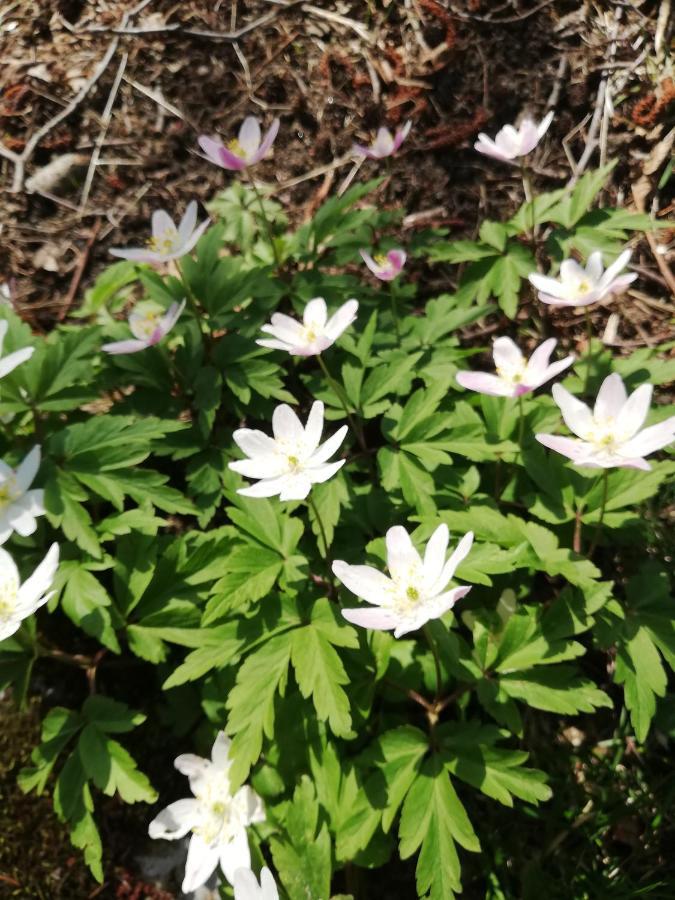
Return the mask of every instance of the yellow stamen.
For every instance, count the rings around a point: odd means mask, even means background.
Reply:
[[[227,148],[234,154],[240,157],[244,157],[245,153],[243,148],[237,138],[232,138],[227,144]]]

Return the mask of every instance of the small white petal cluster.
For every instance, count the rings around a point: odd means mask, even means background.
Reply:
[[[552,364],[548,362],[557,342],[554,338],[548,339],[536,349],[527,361],[518,347],[509,337],[499,337],[493,343],[493,356],[497,374],[468,371],[459,371],[456,376],[458,383],[467,389],[495,396],[517,397],[532,391],[550,380],[570,366],[576,358],[572,355]]]
[[[423,560],[416,550],[407,531],[401,526],[394,526],[387,531],[386,538],[388,576],[368,565],[351,565],[338,559],[333,564],[333,572],[348,589],[362,599],[371,604],[374,608],[343,609],[342,614],[350,623],[376,630],[393,630],[395,638],[418,629],[431,619],[439,618],[454,606],[456,602],[470,591],[471,587],[459,587],[446,590],[457,568],[471,550],[473,533],[467,533],[447,560],[446,556],[449,540],[448,527],[443,524],[436,529],[428,541]]]
[[[37,527],[36,516],[45,514],[44,499],[44,491],[40,489],[29,489],[40,467],[41,449],[39,445],[33,448],[15,470],[0,460],[0,544],[4,544],[14,530],[23,537],[33,534]]]
[[[152,216],[152,237],[148,240],[145,248],[113,248],[109,251],[113,256],[133,261],[157,264],[180,258],[191,251],[210,223],[208,218],[197,226],[197,218],[198,210],[196,201],[190,201],[180,223],[177,227],[169,214],[163,210],[156,210]]]
[[[240,868],[234,873],[234,900],[279,900],[279,894],[272,873],[267,867],[263,867],[260,874],[260,885],[251,869]]]
[[[0,377],[1,379],[22,363],[28,360],[32,355],[34,351],[34,347],[26,347],[2,357],[2,349],[4,341],[8,328],[8,322],[5,320],[0,320]]]
[[[650,470],[651,466],[644,457],[666,446],[675,440],[675,416],[645,429],[642,428],[649,411],[652,393],[652,384],[643,384],[628,396],[621,377],[615,372],[604,380],[592,410],[558,384],[553,386],[553,397],[560,409],[565,423],[579,439],[538,433],[536,438],[545,446],[570,458],[576,465],[594,468],[625,467]]]
[[[529,118],[525,118],[517,129],[511,125],[506,125],[501,129],[493,140],[484,133],[480,133],[474,147],[478,152],[504,162],[511,162],[516,159],[529,154],[537,145],[548,129],[553,118],[553,113],[551,110],[538,126]]]
[[[156,839],[177,840],[192,832],[189,845],[182,891],[186,893],[194,891],[208,880],[219,864],[228,882],[233,883],[235,872],[241,868],[250,868],[251,859],[246,830],[251,824],[263,822],[265,817],[262,801],[249,786],[242,786],[233,795],[228,773],[231,765],[229,754],[231,741],[220,731],[213,746],[210,760],[187,753],[176,758],[174,767],[189,778],[193,798],[180,799],[167,807],[149,824],[149,837]]]
[[[631,252],[625,251],[604,271],[601,251],[593,252],[589,257],[585,268],[573,259],[568,259],[562,262],[558,279],[535,273],[529,275],[529,281],[538,291],[539,300],[551,306],[564,307],[580,307],[587,306],[626,289],[637,277],[637,273],[620,274],[630,260]]]
[[[28,579],[21,585],[17,568],[11,556],[4,548],[0,548],[0,641],[4,641],[18,630],[22,621],[34,613],[49,600],[53,593],[50,589],[59,563],[59,546],[54,542],[45,557]]]
[[[302,323],[285,314],[279,313],[272,314],[271,324],[263,326],[261,330],[271,335],[273,339],[260,339],[256,341],[260,346],[287,351],[290,355],[304,356],[318,355],[332,345],[354,320],[358,310],[358,301],[352,298],[344,304],[329,318],[324,298],[314,298],[308,302],[304,310]]]
[[[237,491],[242,495],[252,497],[269,497],[278,495],[281,500],[302,500],[307,497],[313,484],[327,481],[344,465],[345,461],[328,462],[342,444],[347,431],[347,425],[343,426],[324,443],[320,443],[323,429],[324,407],[323,402],[315,401],[312,406],[305,427],[287,404],[278,405],[273,414],[272,426],[274,438],[258,430],[240,429],[234,432],[233,439],[248,458],[229,463],[229,468],[246,477],[260,480],[255,485]]]

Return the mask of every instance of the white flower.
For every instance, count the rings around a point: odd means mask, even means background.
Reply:
[[[240,868],[234,873],[234,900],[278,900],[279,894],[272,873],[267,867],[263,867],[260,874],[260,885],[251,869]]]
[[[138,352],[159,343],[174,326],[185,308],[186,302],[174,303],[165,311],[159,304],[152,301],[140,301],[134,308],[128,317],[128,325],[135,338],[104,344],[101,349],[109,354],[121,354]]]
[[[458,383],[467,389],[491,395],[517,397],[533,390],[550,380],[572,364],[576,358],[572,355],[552,364],[548,364],[557,341],[551,338],[542,343],[527,361],[517,346],[509,337],[499,337],[493,342],[493,355],[497,374],[468,371],[459,371],[456,376]]]
[[[480,133],[474,147],[478,152],[508,163],[533,151],[548,129],[553,118],[553,113],[551,110],[537,127],[531,118],[525,118],[517,129],[511,125],[506,125],[501,129],[493,140],[484,133]]]
[[[628,398],[622,379],[616,372],[603,381],[593,411],[557,383],[553,388],[553,397],[560,409],[566,425],[580,439],[537,433],[536,438],[545,446],[573,460],[576,465],[597,468],[628,467],[649,471],[651,467],[644,457],[664,447],[675,440],[675,416],[645,429],[641,430],[648,413],[652,394],[652,384],[642,384]]]
[[[0,641],[4,641],[18,630],[22,621],[31,615],[49,600],[53,593],[49,591],[59,563],[59,546],[54,542],[45,557],[32,574],[24,583],[20,584],[19,574],[13,559],[6,550],[0,547]]]
[[[182,891],[186,893],[194,891],[206,882],[219,864],[228,882],[233,883],[235,871],[241,867],[250,868],[251,861],[246,829],[249,825],[266,820],[261,798],[248,786],[242,786],[233,796],[228,773],[231,763],[229,756],[231,741],[220,731],[214,743],[210,760],[187,753],[176,758],[175,767],[183,774],[189,777],[193,797],[176,801],[164,809],[149,825],[150,838],[173,840],[181,838],[191,831]]]
[[[586,306],[601,300],[609,295],[621,292],[638,277],[636,273],[618,275],[629,262],[631,251],[625,251],[604,271],[601,251],[595,251],[590,255],[585,268],[573,259],[566,260],[561,263],[559,280],[536,273],[528,275],[530,283],[539,291],[539,300],[549,305],[561,307],[577,307]]]
[[[358,301],[352,298],[344,304],[328,319],[326,304],[324,298],[314,298],[307,303],[304,311],[302,323],[282,313],[274,313],[270,324],[263,326],[261,330],[272,335],[274,339],[259,339],[256,343],[267,348],[284,350],[292,355],[304,356],[317,355],[332,345],[354,320],[358,309]]]
[[[272,424],[274,438],[259,430],[241,429],[234,432],[233,437],[239,448],[250,458],[229,463],[229,468],[248,478],[260,479],[257,484],[237,491],[241,495],[260,498],[279,495],[281,500],[302,500],[308,497],[312,484],[326,482],[343,466],[346,460],[328,463],[340,446],[347,432],[347,425],[343,426],[324,443],[320,444],[323,427],[324,407],[323,402],[315,401],[312,406],[307,421],[304,427],[293,410],[284,403],[274,410]]]
[[[14,530],[23,537],[34,534],[37,527],[36,516],[45,514],[44,501],[44,491],[40,489],[29,490],[40,466],[41,454],[41,446],[35,446],[15,470],[0,460],[0,544],[4,543]]]
[[[401,128],[397,129],[394,135],[385,127],[379,128],[375,139],[370,146],[366,146],[355,143],[353,146],[353,153],[358,156],[365,157],[371,159],[382,159],[393,155],[399,148],[410,132],[412,125],[412,121],[407,121]]]
[[[473,540],[473,533],[467,533],[446,562],[446,555],[449,539],[448,527],[443,523],[433,533],[427,544],[423,561],[413,545],[410,536],[402,526],[394,526],[387,531],[386,537],[388,576],[367,565],[350,565],[338,559],[333,564],[333,572],[348,589],[376,608],[358,608],[341,610],[343,615],[351,623],[375,630],[393,630],[396,638],[422,627],[427,621],[440,617],[454,606],[456,602],[470,591],[470,586],[445,590],[459,565],[469,553]]]
[[[5,320],[0,320],[0,378],[4,377],[12,371],[16,367],[30,358],[34,351],[34,347],[26,347],[9,354],[3,358],[2,355],[2,347],[8,328],[8,322]]]
[[[181,258],[192,250],[209,224],[209,218],[197,226],[197,201],[190,201],[178,228],[165,210],[156,210],[152,216],[152,237],[148,240],[146,248],[114,248],[110,250],[111,255],[125,259],[139,262],[160,263]]]

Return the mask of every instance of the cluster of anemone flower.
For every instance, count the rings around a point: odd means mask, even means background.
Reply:
[[[210,760],[188,754],[175,759],[176,768],[188,777],[192,796],[170,804],[149,824],[150,837],[176,840],[191,834],[182,890],[194,891],[209,879],[218,866],[234,888],[235,900],[278,900],[277,886],[269,869],[263,867],[259,881],[253,873],[246,828],[265,819],[264,803],[248,785],[233,791],[230,780],[230,741],[221,731],[214,742]],[[443,523],[430,536],[422,556],[400,524],[388,529],[385,538],[388,575],[372,566],[335,560],[331,568],[340,583],[369,606],[342,609],[344,619],[367,629],[391,631],[396,639],[447,613],[472,588],[452,585],[456,571],[472,549],[473,533],[465,534],[448,557],[449,531]],[[603,382],[592,410],[557,383],[551,392],[573,437],[537,433],[536,439],[581,467],[610,469],[619,466],[650,469],[645,457],[675,440],[675,416],[643,429],[650,406],[652,386],[644,383],[628,396],[619,374],[610,374]],[[245,457],[229,463],[230,469],[255,482],[238,493],[254,498],[278,496],[282,502],[307,500],[314,485],[331,479],[347,461],[332,460],[349,432],[346,424],[322,442],[324,406],[315,400],[304,424],[286,403],[274,409],[271,434],[246,427],[235,431],[232,439]],[[511,338],[502,335],[493,342],[494,372],[462,371],[455,376],[460,387],[503,398],[519,398],[551,381],[574,363],[574,355],[551,363],[557,341],[548,338],[527,359]],[[623,291],[637,275],[624,272],[631,254],[626,250],[605,270],[601,252],[591,253],[584,268],[572,258],[562,261],[557,278],[533,272],[529,277],[542,303],[560,307],[585,307]],[[322,297],[307,302],[302,320],[280,313],[273,314],[257,344],[295,356],[319,359],[357,319],[358,302],[351,298],[330,314]],[[47,602],[58,563],[58,546],[53,544],[41,564],[21,586],[14,561],[0,548],[0,641],[14,633],[23,619]],[[35,517],[44,513],[43,491],[29,489],[40,464],[40,447],[35,447],[15,470],[0,461],[0,545],[14,532],[26,537],[36,530]],[[197,204],[192,201],[178,226],[163,209],[152,214],[152,234],[144,248],[117,248],[111,251],[117,257],[156,265],[176,261],[192,251],[210,221],[197,222]],[[269,154],[280,128],[276,118],[264,136],[257,118],[246,117],[237,136],[226,144],[204,135],[198,141],[207,159],[226,170],[245,173]],[[180,317],[186,302],[175,303],[167,310],[150,301],[138,303],[127,319],[133,338],[102,345],[109,354],[136,353],[163,341]],[[507,125],[492,139],[480,133],[474,149],[501,162],[515,164],[534,150],[553,121],[552,111],[538,124],[526,117],[518,128]],[[394,247],[385,252],[361,249],[362,260],[373,275],[384,283],[399,277],[406,263],[406,251]],[[393,134],[382,127],[370,147],[354,144],[354,156],[379,161],[397,152],[410,132],[410,121]],[[0,378],[30,356],[31,347],[0,359]],[[0,321],[0,354],[7,325]]]

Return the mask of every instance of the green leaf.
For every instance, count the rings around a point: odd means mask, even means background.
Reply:
[[[158,797],[146,776],[137,769],[135,761],[117,741],[108,738],[94,725],[88,724],[82,731],[78,744],[78,753],[83,767],[88,777],[92,779],[95,785],[107,795],[111,796],[117,792],[126,803],[142,802],[153,803]]]
[[[352,727],[349,699],[343,687],[349,680],[339,655],[324,634],[310,624],[292,632],[291,659],[300,691],[305,699],[311,696],[319,721],[328,721],[331,729],[336,736],[348,738],[355,736]]]
[[[68,562],[61,566],[61,575],[66,578],[61,601],[62,608],[71,621],[87,633],[95,637],[114,652],[120,653],[120,646],[114,628],[110,609],[112,601],[106,590],[91,572],[73,562]]]

